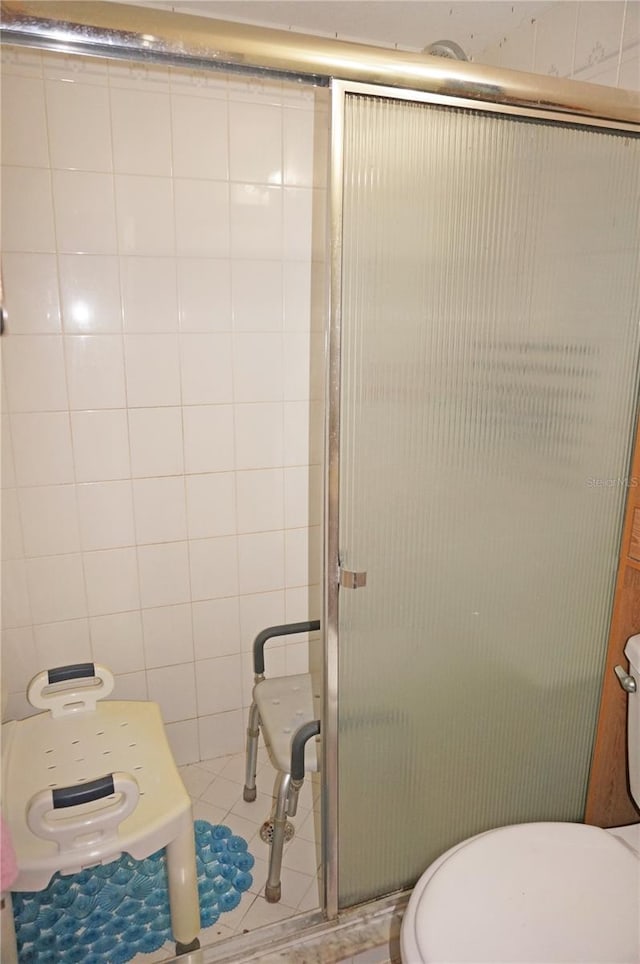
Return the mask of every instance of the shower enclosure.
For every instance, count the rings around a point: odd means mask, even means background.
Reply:
[[[343,908],[410,885],[432,859],[463,838],[506,823],[583,818],[637,402],[638,374],[637,175],[640,141],[629,132],[571,124],[567,118],[369,86],[335,84],[334,89],[334,202],[338,208],[333,403],[340,411],[332,453],[339,481],[329,508],[328,620],[336,623],[338,802],[338,905]]]
[[[639,342],[637,172],[640,159],[640,111],[624,92],[590,89],[541,77],[533,88],[518,74],[250,28],[97,4],[73,14],[100,22],[71,30],[42,26],[58,4],[35,5],[36,19],[16,19],[7,40],[86,53],[233,69],[268,70],[326,85],[332,78],[331,283],[326,421],[323,781],[326,916],[410,886],[430,860],[461,838],[499,824],[542,819],[582,819],[637,406]]]

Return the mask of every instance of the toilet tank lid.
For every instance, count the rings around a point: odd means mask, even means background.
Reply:
[[[633,666],[635,670],[640,670],[640,634],[638,634],[633,636],[628,640],[624,651],[631,666]]]

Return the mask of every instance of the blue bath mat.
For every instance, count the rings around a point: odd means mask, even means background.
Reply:
[[[142,862],[125,855],[116,861],[68,876],[55,875],[46,890],[36,892],[17,892],[12,895],[20,964],[125,964],[137,954],[154,952],[171,939],[165,853],[162,849]],[[252,885],[251,869],[255,861],[242,837],[233,835],[228,827],[197,820],[194,825],[202,929],[213,925],[222,913],[232,910],[239,904],[242,893]]]

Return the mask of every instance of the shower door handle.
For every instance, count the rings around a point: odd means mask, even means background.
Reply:
[[[342,588],[349,589],[357,589],[366,586],[367,578],[367,571],[353,571],[340,567],[339,572],[339,583]]]

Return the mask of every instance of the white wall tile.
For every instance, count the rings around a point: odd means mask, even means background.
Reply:
[[[157,667],[174,665],[193,658],[193,636],[190,603],[174,606],[165,606],[158,608],[145,609],[142,613],[144,639],[145,663],[147,667]]]
[[[192,540],[189,545],[192,600],[212,599],[237,595],[238,589],[238,554],[236,538],[230,536],[215,538]]]
[[[186,488],[188,535],[190,539],[200,539],[234,534],[236,530],[235,473],[222,472],[191,475],[186,477]]]
[[[238,536],[238,564],[240,593],[260,593],[282,588],[284,584],[284,532],[267,532]]]
[[[180,329],[184,332],[199,332],[228,331],[232,328],[231,313],[231,269],[229,260],[182,258],[177,261],[179,310]]]
[[[306,465],[310,460],[310,442],[309,438],[310,424],[310,402],[306,400],[286,401],[283,406],[284,418],[284,466]]]
[[[42,58],[43,75],[47,79],[54,79],[77,83],[87,83],[104,86],[108,83],[107,65],[108,61],[102,58],[76,56],[49,51],[42,51]]]
[[[228,173],[227,105],[224,101],[173,94],[171,102],[173,145],[173,169],[175,177],[226,180]]]
[[[230,656],[223,656],[213,659],[197,660],[196,665],[196,686],[198,709],[198,715],[202,716],[234,710],[240,705],[242,700],[241,681],[241,662],[239,654]]]
[[[165,725],[165,732],[177,766],[182,766],[200,761],[197,719],[179,721]]]
[[[175,199],[176,243],[178,256],[186,257],[226,258],[229,252],[229,204],[228,187],[226,183],[191,179],[176,179],[174,183]]]
[[[54,334],[60,331],[61,325],[56,258],[51,254],[4,253],[2,260],[3,268],[6,318],[6,332],[20,334],[38,333],[43,334]]]
[[[182,334],[180,339],[182,392],[183,405],[199,405],[227,403],[233,401],[231,338],[230,333],[207,333],[205,334]]]
[[[128,332],[152,333],[159,332],[175,332],[177,325],[177,293],[175,260],[171,258],[121,258],[122,297],[124,330]]]
[[[253,642],[257,634],[269,626],[282,625],[285,621],[285,596],[283,590],[279,591],[244,595],[240,597],[240,626],[242,650],[248,653],[252,652]],[[266,643],[267,650],[275,646],[274,642]]]
[[[130,409],[128,413],[131,454],[131,470],[133,477],[153,477],[181,474],[184,470],[182,419],[181,409],[176,407]]]
[[[14,560],[3,560],[1,573],[2,585],[2,604],[1,615],[3,628],[25,627],[32,622],[32,616],[28,589],[26,563],[22,558]]]
[[[315,191],[310,188],[302,188],[286,187],[283,193],[283,257],[289,261],[309,261],[313,256],[313,211]]]
[[[4,76],[2,83],[2,163],[32,167],[48,167],[48,146],[43,83],[40,78],[17,76]]]
[[[118,262],[116,256],[84,255],[60,255],[58,261],[59,265],[63,320],[64,329],[67,333],[82,334],[114,333],[122,330],[122,316]]]
[[[308,331],[310,318],[312,285],[311,270],[311,263],[302,261],[285,261],[283,268],[284,286],[284,326],[287,331]]]
[[[306,399],[311,396],[311,337],[309,332],[286,332],[284,336],[284,396],[287,401]]]
[[[620,64],[618,79],[618,85],[623,88],[629,90],[640,91],[640,43],[636,45],[623,54]]]
[[[238,182],[254,182],[264,184],[278,185],[282,183],[282,110],[278,107],[231,101],[229,108],[229,136],[230,180]]]
[[[582,0],[577,5],[577,23],[573,71],[577,72],[586,67],[612,59],[617,73],[617,64],[622,36],[625,3],[621,0],[608,0],[604,10],[601,2],[586,2]]]
[[[283,225],[282,202],[282,191],[279,187],[251,184],[230,184],[230,219],[231,251],[233,258],[264,259],[279,259],[282,255],[282,237]]]
[[[34,623],[46,623],[86,616],[87,606],[84,585],[82,561],[80,553],[27,559],[27,576],[32,613]]]
[[[25,554],[18,500],[18,490],[12,488],[2,491],[1,538],[2,560],[23,558]]]
[[[125,409],[115,410],[72,412],[71,417],[76,481],[81,482],[107,481],[128,478],[130,474],[130,464],[128,438],[127,415]]]
[[[136,552],[134,548],[118,548],[84,553],[83,560],[87,593],[89,615],[97,616],[140,609],[140,595],[138,587],[138,575],[136,565]]]
[[[192,607],[193,635],[194,653],[196,660],[239,653],[241,648],[240,643],[239,600],[237,595],[223,598],[193,602]]]
[[[113,178],[110,174],[78,171],[53,170],[52,175],[57,244],[59,251],[66,253],[115,254],[117,250],[113,184]]]
[[[2,169],[2,183],[3,199],[1,216],[2,226],[3,250],[21,252],[55,252],[56,248],[54,228],[51,176],[48,170],[6,166]]]
[[[284,480],[282,468],[237,472],[237,524],[239,533],[247,533],[281,529],[284,525]]]
[[[541,15],[537,19],[536,41],[534,65],[535,72],[547,75],[564,77],[570,75],[573,69],[578,3],[561,0],[544,7]]]
[[[218,472],[233,469],[235,465],[234,442],[234,408],[228,404],[214,406],[191,406],[183,409],[184,448],[185,456],[185,472],[190,473]]]
[[[633,45],[637,45],[640,41],[640,5],[632,0],[628,0],[625,6],[624,24],[623,28],[622,47],[623,56]]]
[[[64,359],[61,335],[17,335],[13,337],[5,337],[3,345],[3,363],[10,410],[16,412],[41,412],[67,410],[67,391],[64,370]]]
[[[2,630],[2,667],[5,681],[10,680],[13,689],[25,692],[30,681],[39,671],[45,668],[41,664],[36,649],[33,627],[28,627]]]
[[[127,395],[129,407],[179,406],[181,400],[180,381],[180,363],[178,338],[176,334],[132,334],[124,336]]]
[[[283,461],[283,405],[278,403],[256,403],[235,405],[235,422],[236,464],[238,469],[245,469],[275,467],[282,465]]]
[[[284,469],[284,486],[285,524],[287,528],[294,528],[307,525],[310,517],[310,471],[308,466],[297,466]],[[314,521],[318,522],[317,517],[320,507],[314,505]],[[320,493],[316,488],[315,498],[320,500]],[[313,478],[317,485],[317,472]]]
[[[52,167],[56,168],[103,172],[111,172],[112,166],[111,127],[108,89],[104,86],[81,83],[70,83],[58,80],[46,80],[46,93],[49,140]]]
[[[313,111],[285,108],[283,112],[284,130],[283,149],[284,153],[284,182],[286,186],[301,187],[311,187],[314,183],[314,131],[315,115]]]
[[[106,549],[132,546],[135,542],[133,507],[131,483],[127,480],[120,481],[88,483],[77,485],[77,498],[82,550]]]
[[[146,672],[141,671],[127,674],[118,674],[115,678],[115,684],[112,698],[123,700],[145,700],[149,699]]]
[[[171,172],[171,124],[169,98],[166,93],[113,88],[111,92],[111,107],[114,168],[117,173],[169,176]]]
[[[234,710],[229,712],[198,718],[198,724],[199,740],[201,759],[207,759],[237,753],[243,749],[244,741],[244,731],[243,718],[241,710]]]
[[[155,543],[178,542],[184,541],[187,536],[185,493],[185,485],[183,476],[133,479],[133,487],[136,533],[138,545]]]
[[[186,542],[142,546],[137,549],[142,607],[149,608],[186,602],[190,601],[189,566],[189,559]]]
[[[264,402],[281,401],[283,397],[283,337],[280,333],[240,332],[233,335],[233,362],[234,396],[236,402]]]
[[[197,714],[194,669],[193,661],[165,668],[149,669],[147,674],[149,698],[160,705],[163,718],[167,723],[194,718]]]
[[[281,331],[283,326],[283,271],[281,263],[277,261],[249,261],[233,261],[232,269],[233,328],[238,332]]]
[[[145,665],[144,656],[141,617],[140,611],[133,611],[91,617],[89,621],[92,653],[94,661],[106,666],[115,674],[126,674],[143,670]]]
[[[41,669],[48,669],[80,662],[86,662],[91,660],[91,652],[88,619],[82,618],[35,626],[34,631],[36,651]]]
[[[63,413],[12,414],[10,422],[17,484],[22,486],[56,484],[74,481],[74,472],[68,414]]]
[[[175,249],[175,232],[174,227],[172,182],[169,178],[126,175],[115,175],[115,190],[117,205],[117,227],[120,252],[127,255],[173,256]]]
[[[18,490],[18,496],[26,557],[39,556],[78,552],[80,548],[79,530],[75,486],[71,485],[48,486],[44,485],[33,488],[23,487]]]
[[[109,81],[111,88],[127,88],[137,91],[145,90],[165,93],[169,91],[169,68],[161,64],[147,63],[136,61],[131,62],[115,60],[108,60]]]
[[[42,55],[41,51],[34,49],[8,45],[3,49],[2,67],[3,73],[13,75],[43,77]]]
[[[305,586],[311,582],[309,571],[309,530],[305,527],[295,529],[286,529],[285,534],[285,584],[287,588]]]
[[[74,334],[65,337],[65,346],[67,381],[69,396],[69,407],[73,410],[106,409],[124,408],[126,403],[123,344],[121,335],[99,334],[84,335]]]

